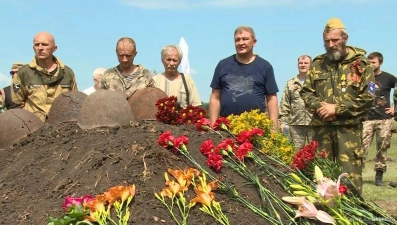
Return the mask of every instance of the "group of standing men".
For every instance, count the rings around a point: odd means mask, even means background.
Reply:
[[[365,57],[366,52],[362,49],[347,46],[348,34],[342,22],[337,17],[329,20],[324,30],[323,37],[326,53],[311,60],[310,56],[305,55],[298,57],[298,64],[299,74],[288,81],[282,96],[280,111],[280,128],[283,132],[284,124],[289,123],[290,138],[297,149],[301,149],[307,142],[314,140],[319,141],[319,149],[327,149],[328,157],[337,161],[349,175],[360,194],[362,185],[362,173],[368,153],[368,149],[375,134],[376,140],[375,186],[383,186],[383,175],[386,171],[387,151],[390,146],[395,110],[390,103],[390,93],[397,83],[396,77],[380,69],[384,59],[381,53],[374,52]],[[390,186],[397,187],[397,182],[390,182]]]
[[[390,133],[394,110],[390,106],[389,95],[396,82],[395,77],[379,69],[384,59],[380,53],[371,53],[367,59],[364,50],[347,45],[348,34],[342,22],[337,18],[332,18],[327,23],[323,32],[323,39],[326,53],[312,59],[309,55],[303,55],[298,58],[299,75],[288,81],[282,97],[280,113],[280,117],[277,97],[278,87],[276,83],[272,64],[253,52],[257,41],[254,30],[247,26],[239,26],[234,33],[235,54],[220,61],[216,67],[211,84],[212,91],[209,104],[209,117],[212,125],[219,116],[237,115],[245,111],[256,109],[267,112],[276,130],[281,120],[280,128],[283,129],[285,123],[289,123],[293,142],[297,148],[302,148],[306,141],[314,140],[319,142],[319,149],[325,149],[329,158],[338,162],[349,175],[352,184],[361,194],[363,161],[374,132],[377,134],[377,144],[376,183],[382,185],[382,176],[386,169],[386,151],[390,144]],[[125,93],[127,98],[140,88],[157,87],[163,90],[169,95],[180,95],[182,99],[180,103],[182,107],[188,104],[202,105],[192,78],[177,71],[183,55],[177,46],[167,46],[160,52],[165,72],[153,77],[150,71],[140,65],[132,64],[137,52],[134,40],[127,37],[117,41],[116,49],[119,65],[113,68],[99,71],[102,77],[94,75],[95,85],[85,92],[90,93],[98,89],[106,89],[119,91]],[[65,91],[77,90],[74,72],[53,55],[57,48],[54,37],[50,34],[44,32],[36,35],[33,42],[35,57],[28,65],[22,66],[13,78],[11,96],[11,108],[22,107],[36,115],[44,122],[54,99]]]

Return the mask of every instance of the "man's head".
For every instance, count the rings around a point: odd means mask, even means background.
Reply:
[[[134,59],[137,53],[136,49],[136,45],[135,41],[131,38],[127,37],[121,37],[117,42],[116,48],[116,52],[118,59],[119,62],[122,69],[126,69],[130,68],[133,64]]]
[[[183,52],[182,51],[178,46],[174,45],[166,45],[161,51],[161,59],[164,66],[165,71],[170,72],[175,72],[180,64],[183,56]]]
[[[369,53],[368,58],[371,64],[371,66],[374,70],[375,73],[379,71],[381,66],[383,63],[383,55],[381,53],[377,52],[374,52],[370,54]]]
[[[346,44],[348,40],[348,34],[346,29],[341,20],[337,18],[333,18],[329,20],[328,21],[324,29],[323,36],[324,46],[326,50],[326,56],[329,60],[333,62],[337,62],[341,60],[345,57],[347,53],[347,49]]]
[[[41,32],[37,34],[36,35],[33,40],[33,47],[35,54],[36,61],[37,60],[45,60],[52,59],[53,55],[53,53],[57,50],[57,46],[56,46],[54,37],[49,33],[45,32]]]
[[[98,68],[94,70],[93,74],[94,86],[97,87],[98,87],[99,84],[103,75],[106,70],[105,68]]]
[[[299,57],[298,58],[298,66],[299,74],[306,74],[310,67],[312,60],[312,58],[308,55],[303,55]]]
[[[235,47],[237,55],[240,55],[253,54],[253,48],[256,44],[257,40],[256,39],[254,30],[251,27],[247,26],[240,26],[238,27],[237,27],[234,33],[234,37]]]
[[[10,75],[13,77],[22,66],[24,66],[24,63],[22,62],[15,62],[14,65],[13,63],[10,71]]]

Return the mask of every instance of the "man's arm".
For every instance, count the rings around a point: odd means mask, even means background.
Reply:
[[[288,81],[284,89],[281,100],[280,105],[279,117],[280,123],[280,128],[281,132],[283,132],[285,121],[286,123],[288,119],[290,114],[290,109],[291,105],[289,92],[288,87]]]
[[[25,104],[27,96],[27,93],[25,87],[22,85],[20,77],[19,78],[18,74],[15,74],[14,76],[10,87],[11,91],[11,104],[10,109],[15,108],[23,108]],[[17,91],[13,91],[13,88],[16,87],[19,89]]]
[[[275,127],[277,130],[278,124],[278,120],[279,112],[278,103],[277,94],[268,94],[267,96],[266,94],[267,110],[268,108],[269,118],[273,121],[274,125],[274,129]]]
[[[320,101],[318,99],[316,95],[316,92],[313,80],[313,69],[311,68],[308,72],[302,88],[300,92],[300,95],[304,102],[305,102],[305,106],[308,111],[313,114],[317,113],[317,111],[322,105]]]
[[[221,90],[219,89],[214,89],[213,87],[212,92],[210,97],[209,108],[209,117],[211,126],[214,124],[219,115],[220,111],[220,100]]]

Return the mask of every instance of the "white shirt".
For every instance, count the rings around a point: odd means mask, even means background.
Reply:
[[[87,94],[88,95],[89,95],[95,92],[96,90],[94,86],[90,87],[84,90],[83,93]]]

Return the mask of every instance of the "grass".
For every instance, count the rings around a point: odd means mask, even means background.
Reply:
[[[367,158],[369,159],[366,163],[366,167],[363,171],[363,197],[367,200],[373,201],[377,204],[382,208],[395,217],[397,216],[397,204],[394,203],[397,201],[397,188],[389,187],[389,182],[393,181],[397,181],[397,151],[395,150],[397,146],[397,134],[393,134],[391,142],[391,148],[388,149],[388,153],[387,170],[383,175],[383,179],[385,186],[378,186],[380,187],[374,185],[375,173],[374,169],[375,163],[376,148],[375,137],[369,149],[369,153]]]

